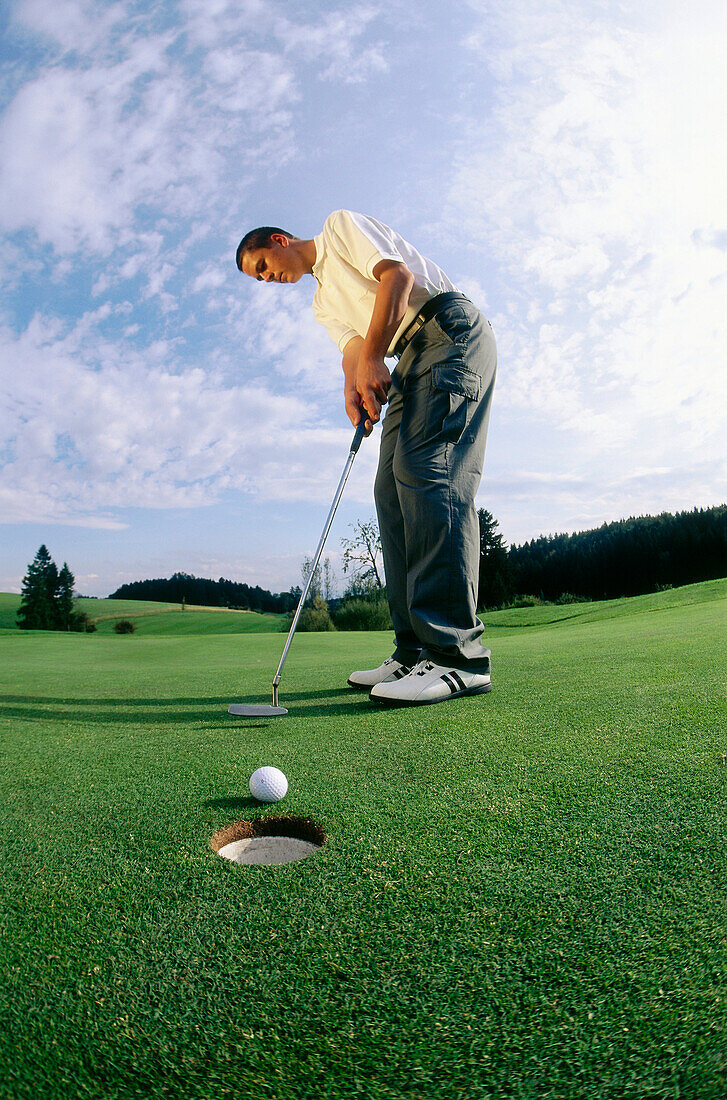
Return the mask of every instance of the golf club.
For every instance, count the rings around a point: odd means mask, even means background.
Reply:
[[[300,597],[287,639],[272,685],[272,705],[254,704],[256,705],[233,704],[228,707],[228,714],[238,717],[275,717],[287,714],[288,710],[278,704],[278,689],[284,664],[310,587],[329,531],[356,454],[365,435],[366,414],[362,412],[362,418],[356,429],[347,460],[322,534],[316,551],[306,583]]]

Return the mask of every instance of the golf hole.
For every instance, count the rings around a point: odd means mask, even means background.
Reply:
[[[210,846],[221,857],[242,865],[280,865],[305,858],[320,850],[325,843],[326,838],[324,830],[312,819],[287,815],[260,818],[252,821],[240,820],[216,832],[211,839]]]

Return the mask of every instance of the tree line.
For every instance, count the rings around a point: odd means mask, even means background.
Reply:
[[[478,610],[510,606],[524,600],[561,602],[620,598],[727,576],[727,504],[712,508],[629,518],[573,534],[543,536],[508,549],[493,514],[483,508],[478,511],[480,538]],[[353,526],[353,537],[342,539],[344,572],[350,572],[348,588],[342,598],[331,598],[333,577],[329,559],[317,568],[308,603],[310,626],[302,619],[300,629],[388,629],[390,625],[381,560],[381,543],[375,521],[359,521]],[[223,578],[216,581],[177,571],[171,577],[138,581],[120,586],[109,598],[154,601],[287,614],[293,613],[302,592],[299,585],[281,594]],[[95,630],[87,615],[74,606],[74,577],[65,561],[60,571],[43,544],[24,577],[17,621],[22,629]],[[306,558],[302,572],[305,584],[312,562]]]
[[[258,586],[252,587],[245,583],[221,578],[217,580],[202,578],[183,572],[176,572],[169,578],[160,578],[137,581],[121,585],[108,598],[152,601],[247,610],[258,612],[286,613],[295,606],[300,595],[300,588],[292,588],[287,592],[275,594]]]
[[[629,518],[577,533],[546,536],[507,549],[496,530],[497,523],[488,511],[480,510],[480,528],[481,540],[479,606],[485,608],[503,606],[527,594],[548,601],[575,599],[600,600],[645,594],[663,588],[680,586],[727,576],[727,504],[712,508]]]

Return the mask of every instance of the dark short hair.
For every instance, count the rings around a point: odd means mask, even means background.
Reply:
[[[236,265],[241,272],[243,258],[246,253],[261,248],[270,247],[273,234],[281,234],[292,239],[297,239],[295,235],[278,227],[268,226],[263,226],[251,230],[245,234],[237,248],[236,255]]]

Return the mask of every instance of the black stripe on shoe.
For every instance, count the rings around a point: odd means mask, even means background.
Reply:
[[[449,673],[449,675],[457,684],[459,690],[466,690],[466,684],[456,670],[452,669]]]
[[[450,674],[445,673],[441,675],[440,679],[446,683],[449,688],[452,695],[465,687],[461,680],[457,677],[459,681],[459,686]]]

